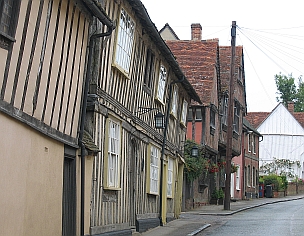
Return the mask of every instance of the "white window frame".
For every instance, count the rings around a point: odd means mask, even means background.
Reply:
[[[223,100],[224,100],[223,103],[223,110],[222,123],[225,125],[227,125],[228,111],[228,98],[226,95]]]
[[[115,54],[115,63],[122,72],[128,75],[129,74],[131,61],[133,50],[134,35],[135,29],[135,23],[134,21],[128,13],[122,8],[120,12],[119,26],[118,27],[117,40]]]
[[[252,134],[248,134],[248,152],[251,153],[252,151]]]
[[[187,120],[188,103],[186,100],[185,100],[184,99],[183,104],[181,116],[181,123],[185,126],[186,126]]]
[[[252,170],[251,172],[251,167],[252,166],[248,165],[247,170],[247,187],[251,187],[250,183],[251,185],[251,174]]]
[[[164,103],[165,88],[166,84],[167,76],[167,71],[164,65],[161,64],[160,66],[159,73],[158,87],[157,92],[157,98],[160,102]]]
[[[168,165],[167,182],[167,197],[171,197],[172,199],[173,195],[174,179],[174,160],[172,158],[168,158]]]
[[[108,147],[107,154],[108,152],[107,161],[107,186],[105,187],[112,188],[119,188],[120,166],[120,124],[117,122],[109,118],[108,133]]]
[[[238,102],[235,102],[234,111],[234,123],[233,127],[235,132],[238,134],[239,134],[240,129],[239,125],[240,127],[240,106]]]
[[[177,117],[178,103],[178,88],[177,86],[173,86],[172,102],[171,110],[171,114],[175,117]]]
[[[241,169],[239,165],[237,165],[238,169],[237,167],[236,176],[236,190],[240,190],[240,169]]]
[[[150,186],[149,193],[154,194],[158,194],[159,192],[159,166],[160,156],[160,152],[158,148],[152,145],[151,145],[150,164]]]
[[[256,139],[255,141],[255,136],[252,132],[252,153],[255,154],[256,154],[256,141],[255,143]]]

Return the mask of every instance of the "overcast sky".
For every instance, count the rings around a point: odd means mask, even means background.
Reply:
[[[219,38],[220,45],[230,45],[231,33],[230,33],[232,21],[236,21],[237,29],[236,45],[243,45],[244,49],[245,73],[246,85],[247,107],[249,112],[258,111],[270,111],[274,109],[277,104],[276,100],[277,92],[274,80],[274,75],[280,73],[288,75],[292,73],[293,77],[297,80],[300,75],[304,75],[304,13],[302,1],[298,0],[281,1],[269,0],[258,0],[254,1],[238,0],[214,0],[210,1],[198,0],[176,1],[178,0],[141,0],[148,12],[151,19],[159,31],[167,22],[171,26],[181,40],[189,40],[191,35],[191,23],[200,23],[202,26],[202,39]]]

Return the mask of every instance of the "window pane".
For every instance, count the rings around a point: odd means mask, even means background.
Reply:
[[[116,49],[116,53],[115,60],[118,65],[127,73],[129,73],[130,63],[132,54],[134,33],[135,24],[133,20],[127,13],[123,8],[121,11],[119,27],[118,28],[117,44]]]

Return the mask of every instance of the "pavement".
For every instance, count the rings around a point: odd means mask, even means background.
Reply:
[[[163,226],[156,227],[138,235],[147,236],[153,236],[172,235],[172,232],[179,229],[181,230],[189,225],[193,222],[193,218],[189,217],[189,213],[193,215],[193,217],[201,215],[222,216],[227,216],[235,214],[239,212],[254,208],[263,206],[269,204],[273,204],[288,201],[303,199],[304,195],[298,195],[294,196],[289,196],[278,198],[261,198],[245,200],[241,200],[230,203],[230,210],[224,210],[223,205],[208,205],[202,206],[193,210],[181,213],[180,218],[172,221]],[[187,236],[193,236],[213,225],[202,222],[201,224],[197,224],[192,232],[187,234]]]

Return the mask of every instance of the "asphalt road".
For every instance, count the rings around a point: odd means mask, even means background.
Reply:
[[[299,199],[301,200],[290,201],[267,205],[238,213],[230,216],[214,217],[209,219],[211,226],[196,235],[201,236],[205,235],[228,236],[250,235],[277,236],[304,236],[304,199]],[[208,222],[208,218],[204,220]]]

